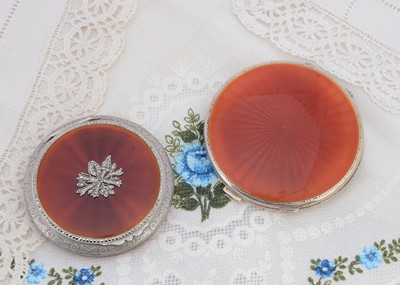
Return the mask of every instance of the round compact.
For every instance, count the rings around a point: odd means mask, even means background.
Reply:
[[[207,150],[214,167],[226,185],[225,190],[230,196],[239,200],[243,198],[264,206],[285,211],[293,211],[320,203],[339,191],[350,179],[355,172],[362,156],[362,129],[359,116],[348,93],[336,83],[321,72],[308,66],[289,63],[271,63],[246,70],[229,81],[214,99],[211,105],[206,124],[205,133]]]
[[[25,195],[30,214],[39,229],[45,236],[58,245],[75,253],[92,256],[105,256],[119,253],[135,247],[150,236],[166,215],[169,208],[174,188],[173,173],[169,160],[161,144],[146,130],[134,123],[123,119],[107,116],[93,116],[70,122],[57,129],[44,140],[35,151],[29,161],[25,181]]]

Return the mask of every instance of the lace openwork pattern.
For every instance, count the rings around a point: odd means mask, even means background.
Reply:
[[[357,86],[361,86],[375,103],[384,109],[395,114],[400,114],[400,83],[398,79],[400,75],[400,52],[389,45],[352,25],[345,17],[340,17],[309,0],[294,1],[276,0],[232,0],[234,12],[245,27],[257,35],[269,39],[282,50],[313,61],[325,69],[345,80]],[[390,7],[397,11],[391,3]]]
[[[23,188],[25,168],[29,156],[45,135],[58,126],[67,121],[80,116],[92,114],[100,107],[106,88],[106,70],[113,62],[121,52],[124,42],[123,28],[134,13],[136,8],[137,0],[68,0],[61,18],[50,40],[48,48],[37,76],[31,93],[19,120],[14,134],[6,150],[0,158],[0,264],[0,281],[5,280],[11,276],[11,282],[16,284],[22,281],[28,267],[29,253],[36,249],[43,241],[38,231],[34,229],[24,203]]]

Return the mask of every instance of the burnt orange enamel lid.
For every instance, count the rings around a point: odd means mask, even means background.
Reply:
[[[288,63],[273,63],[260,66],[247,70],[227,83],[213,101],[207,122],[206,131],[207,149],[214,166],[226,184],[226,191],[233,196],[244,198],[268,207],[291,210],[309,206],[321,202],[339,190],[349,180],[356,169],[361,157],[362,149],[362,132],[359,117],[351,100],[347,93],[333,81],[321,72],[307,66]]]
[[[138,136],[123,128],[117,126],[104,124],[94,124],[85,126],[72,130],[61,137],[48,149],[39,166],[37,185],[39,198],[45,211],[54,222],[67,231],[81,236],[93,238],[105,238],[124,233],[139,223],[150,211],[154,204],[159,193],[160,181],[160,174],[156,159],[150,148]],[[95,168],[106,164],[108,156],[110,166],[114,164],[116,168],[110,172],[115,174],[121,168],[120,175],[114,175],[121,181],[120,185],[113,185],[112,194],[107,190],[101,191],[107,181],[107,172],[103,180],[103,185],[99,180],[92,183],[87,181],[82,183],[82,187],[76,187],[79,183],[78,176],[83,173],[100,180],[104,170],[98,172]],[[76,193],[79,189],[88,188],[85,193]],[[100,188],[98,194],[96,188]],[[90,161],[94,162],[87,166]],[[109,178],[110,182],[115,182]]]
[[[97,256],[113,254],[124,251],[137,245],[150,236],[167,212],[173,191],[173,175],[169,160],[161,144],[148,132],[134,123],[118,118],[106,116],[97,116],[74,121],[65,125],[46,138],[34,153],[29,163],[26,178],[26,195],[27,203],[33,218],[40,230],[56,244],[80,254]]]

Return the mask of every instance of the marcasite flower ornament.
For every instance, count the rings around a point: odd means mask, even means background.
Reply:
[[[77,178],[78,181],[77,186],[79,187],[76,193],[82,196],[86,193],[92,197],[96,198],[100,196],[100,194],[106,197],[115,194],[114,188],[115,186],[120,187],[122,184],[121,179],[117,176],[121,176],[123,173],[122,168],[115,170],[117,168],[116,164],[111,162],[111,154],[103,161],[101,166],[93,160],[88,163],[88,173],[80,173]]]

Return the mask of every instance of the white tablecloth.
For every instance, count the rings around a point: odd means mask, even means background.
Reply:
[[[168,1],[141,1],[125,0],[56,2],[48,0],[30,1],[8,0],[0,3],[0,148],[2,154],[0,162],[0,279],[6,283],[56,282],[84,284],[82,277],[85,273],[93,284],[260,284],[334,284],[336,279],[342,284],[398,284],[400,280],[399,246],[400,158],[400,86],[400,39],[397,35],[400,24],[400,2],[395,0],[287,1],[270,0]],[[172,208],[166,221],[151,239],[132,251],[116,256],[104,258],[90,258],[73,255],[44,240],[30,220],[23,201],[23,178],[27,158],[46,133],[73,118],[93,114],[106,114],[127,118],[140,124],[149,130],[168,148],[174,135],[174,120],[183,126],[192,109],[203,121],[210,101],[225,80],[245,67],[269,61],[291,61],[306,62],[323,68],[352,94],[361,114],[365,135],[365,153],[357,173],[345,189],[328,202],[293,214],[280,213],[243,202],[232,201],[203,215],[200,206],[195,209],[179,205]]]

